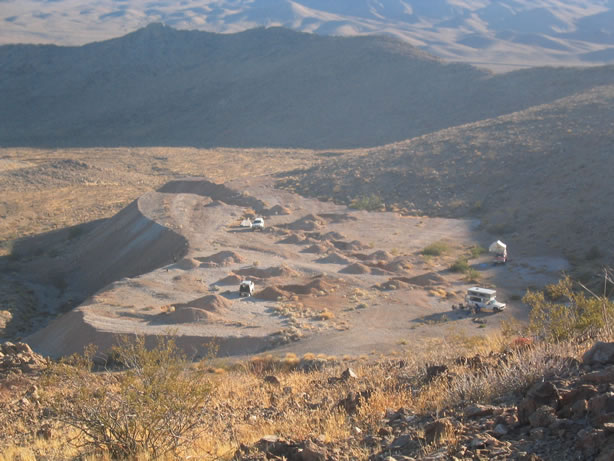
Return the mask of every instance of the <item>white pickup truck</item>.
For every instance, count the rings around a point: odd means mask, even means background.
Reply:
[[[264,230],[264,221],[262,217],[257,217],[259,218],[254,219],[251,226],[252,230]]]
[[[499,312],[504,310],[507,304],[496,301],[496,290],[477,287],[468,288],[465,299],[467,306],[475,308],[478,312],[483,309],[492,309],[493,312]]]

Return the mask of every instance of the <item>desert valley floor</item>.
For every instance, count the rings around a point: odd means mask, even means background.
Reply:
[[[528,308],[520,301],[528,286],[538,286],[557,280],[567,264],[563,258],[514,256],[505,266],[495,266],[487,253],[469,261],[478,272],[481,286],[497,287],[498,299],[509,304],[503,313],[482,312],[476,316],[466,310],[452,310],[452,305],[462,302],[467,288],[476,284],[449,270],[450,265],[476,245],[486,247],[495,237],[480,230],[479,221],[407,216],[392,212],[369,212],[309,198],[275,188],[272,176],[260,176],[217,184],[201,177],[171,181],[154,192],[150,192],[70,244],[71,279],[88,297],[78,306],[26,339],[37,351],[54,356],[79,352],[92,341],[103,350],[116,342],[116,334],[177,335],[179,344],[198,357],[207,355],[214,344],[219,356],[241,356],[267,351],[358,356],[391,352],[428,344],[430,339],[456,335],[479,335],[499,327],[504,318],[527,319]],[[265,231],[255,231],[239,226],[244,217],[264,216]],[[242,279],[255,281],[255,296],[240,298],[238,288]],[[424,248],[440,241],[445,247],[444,255],[436,257],[421,254]],[[101,287],[101,283],[123,273],[128,275]]]

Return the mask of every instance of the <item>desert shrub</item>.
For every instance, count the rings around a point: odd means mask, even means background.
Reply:
[[[576,354],[570,343],[551,344],[541,343],[535,345],[524,338],[508,349],[505,362],[495,367],[487,367],[480,373],[471,372],[471,370],[459,368],[455,370],[454,377],[450,380],[446,379],[436,381],[425,389],[418,399],[426,408],[437,409],[445,406],[464,405],[471,403],[490,403],[507,394],[526,392],[531,385],[546,378],[554,376],[562,376],[573,371],[567,358]]]
[[[483,247],[479,245],[475,245],[470,248],[470,259],[473,259],[478,257],[487,252],[487,250]]]
[[[449,251],[449,246],[446,242],[440,241],[439,242],[435,242],[429,245],[422,250],[421,254],[428,256],[440,256],[444,254]]]
[[[466,258],[459,258],[454,262],[450,268],[451,271],[457,273],[466,273],[470,268],[468,261]]]
[[[381,197],[375,194],[368,196],[362,196],[355,199],[350,203],[350,207],[356,209],[362,210],[373,211],[377,210],[381,208],[383,204]]]
[[[554,342],[571,339],[581,336],[597,336],[602,329],[610,330],[614,315],[614,303],[605,297],[592,296],[587,297],[583,291],[574,290],[572,279],[565,277],[556,284],[547,286],[546,292],[530,291],[524,296],[523,301],[531,307],[529,322],[529,331],[543,340]]]
[[[113,351],[114,361],[128,368],[121,372],[91,373],[95,349],[91,348],[82,356],[74,356],[51,366],[47,374],[48,385],[61,385],[63,392],[50,393],[45,396],[46,402],[58,420],[79,430],[84,437],[85,444],[97,449],[106,450],[112,457],[123,459],[143,453],[155,457],[176,452],[179,447],[194,440],[202,430],[203,422],[202,406],[212,387],[203,378],[204,370],[192,369],[191,363],[172,340],[160,339],[154,349],[148,350],[143,337],[137,337],[133,342],[125,339]]]
[[[475,269],[471,268],[469,268],[465,273],[465,280],[468,282],[472,283],[477,282],[480,280],[481,276],[480,272]]]

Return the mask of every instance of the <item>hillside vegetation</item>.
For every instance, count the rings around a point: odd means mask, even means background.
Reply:
[[[464,64],[447,64],[397,39],[381,37],[325,37],[278,28],[256,29],[230,35],[178,30],[155,24],[120,38],[76,47],[9,45],[0,47],[0,146],[195,146],[340,148],[374,146],[407,139],[453,126],[507,114],[552,101],[601,85],[614,83],[614,73],[610,67],[578,69],[537,68],[496,76]]]

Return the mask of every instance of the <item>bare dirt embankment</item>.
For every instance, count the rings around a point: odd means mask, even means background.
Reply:
[[[470,220],[402,216],[392,212],[369,213],[275,189],[272,177],[241,179],[222,185],[203,179],[177,180],[145,195],[113,217],[83,236],[63,257],[64,263],[75,262],[67,272],[67,284],[82,286],[89,296],[76,308],[27,338],[29,343],[38,351],[55,356],[79,352],[91,341],[104,350],[114,343],[118,334],[142,334],[151,342],[158,336],[174,335],[185,349],[201,357],[215,347],[221,356],[250,354],[273,349],[289,352],[339,354],[383,353],[418,345],[430,337],[461,333],[480,334],[497,327],[501,319],[511,316],[525,318],[527,309],[515,300],[537,276],[543,283],[557,278],[559,267],[551,267],[552,259],[542,259],[543,266],[518,258],[505,268],[493,268],[487,259],[474,261],[486,287],[496,282],[501,298],[510,302],[507,312],[495,316],[486,312],[477,319],[466,311],[451,310],[451,305],[460,302],[469,283],[447,269],[457,257],[467,254],[472,245],[490,243],[491,235],[477,231],[478,223]],[[240,227],[242,219],[259,215],[265,216],[265,230],[260,232]],[[239,298],[238,283],[245,278],[256,282],[256,296]],[[444,247],[441,256],[423,256],[422,249],[438,241]],[[105,283],[114,273],[116,282]]]

